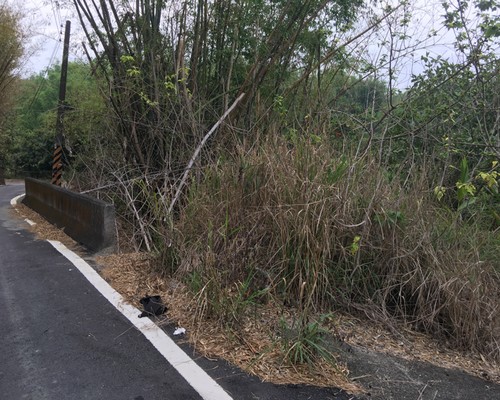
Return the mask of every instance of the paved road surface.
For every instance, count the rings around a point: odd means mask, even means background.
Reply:
[[[90,399],[123,400],[202,399],[131,323],[105,299],[96,290],[75,267],[46,241],[36,240],[23,221],[14,217],[9,200],[24,191],[23,185],[0,186],[0,399],[5,400],[77,400]],[[279,386],[261,383],[258,379],[249,377],[224,363],[214,363],[203,359],[198,361],[235,400],[280,400],[331,399],[346,400],[352,397],[336,389],[322,389],[300,386]]]
[[[34,239],[33,235],[25,230],[21,221],[17,221],[11,216],[10,199],[23,191],[23,186],[2,186],[0,192],[0,397],[4,400],[32,399],[36,400],[77,399],[186,399],[201,399],[198,395],[142,336],[108,301],[101,297],[82,275],[59,253],[47,242]]]

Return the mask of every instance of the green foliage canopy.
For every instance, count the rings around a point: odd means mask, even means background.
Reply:
[[[20,81],[20,87],[14,121],[11,125],[8,164],[10,174],[15,175],[50,176],[52,152],[55,133],[55,128],[61,67],[57,65],[48,70],[46,74],[41,73]],[[71,62],[68,67],[67,100],[69,107],[64,119],[66,139],[73,156],[80,156],[75,159],[79,162],[88,154],[88,145],[98,137],[102,131],[105,118],[105,112],[104,103],[98,89],[96,80],[90,76],[91,70],[88,64],[77,62]],[[72,155],[68,153],[66,160]]]
[[[23,54],[23,33],[20,26],[20,16],[4,3],[0,3],[0,107],[0,184],[4,184],[4,171],[7,154],[7,147],[9,140],[7,129],[7,122],[12,106],[13,91],[16,78],[15,71]]]

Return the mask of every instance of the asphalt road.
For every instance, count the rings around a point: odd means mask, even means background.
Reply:
[[[176,400],[201,398],[140,332],[94,288],[80,272],[48,242],[36,239],[27,229],[27,224],[13,215],[10,200],[24,191],[23,185],[0,186],[0,400],[64,400],[68,399],[145,400],[167,399]],[[236,400],[285,400],[328,399],[345,400],[355,398],[335,388],[324,389],[297,385],[279,386],[260,382],[257,378],[249,376],[223,362],[214,362],[202,358],[195,360]],[[193,351],[184,345],[184,349],[188,354]]]
[[[0,399],[6,400],[32,399],[36,400],[75,399],[118,399],[122,400],[159,399],[197,399],[201,398],[138,331],[105,299],[94,288],[69,262],[47,242],[34,239],[21,221],[13,218],[9,200],[24,190],[23,186],[0,186]]]

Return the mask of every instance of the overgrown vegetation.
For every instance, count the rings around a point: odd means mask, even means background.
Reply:
[[[443,208],[427,185],[425,171],[418,172],[404,187],[398,179],[389,180],[383,167],[369,156],[355,160],[332,151],[330,144],[301,139],[293,145],[283,140],[268,142],[253,151],[219,163],[206,170],[202,180],[192,185],[188,202],[176,227],[180,234],[178,259],[187,260],[185,269],[209,286],[214,272],[218,274],[216,281],[225,288],[240,282],[249,270],[258,271],[248,295],[265,289],[275,298],[305,314],[338,310],[360,311],[373,318],[403,320],[417,329],[442,335],[459,345],[493,354],[498,350],[494,334],[497,321],[490,318],[496,313],[499,279],[498,263],[494,255],[499,249],[499,230],[485,231],[462,218],[460,212]],[[207,294],[208,305],[214,307],[220,296]],[[231,298],[231,293],[224,292],[220,297]]]
[[[128,2],[75,0],[70,2],[85,30],[89,65],[74,66],[77,86],[86,93],[74,100],[77,110],[66,113],[67,132],[76,140],[71,186],[115,202],[124,236],[135,247],[157,255],[157,272],[182,279],[196,300],[199,321],[210,318],[236,333],[246,317],[255,316],[264,302],[295,310],[296,320],[283,322],[275,340],[284,345],[284,358],[293,363],[310,363],[317,357],[330,358],[320,317],[343,310],[389,325],[395,333],[400,323],[431,334],[463,350],[476,351],[491,359],[500,359],[500,199],[499,191],[500,165],[499,39],[498,1],[450,2],[444,6],[444,29],[456,34],[454,58],[423,56],[425,67],[407,89],[398,88],[397,73],[405,59],[427,45],[425,38],[418,42],[412,35],[412,8],[407,1],[396,5],[341,1],[206,1],[166,3],[160,0],[137,0],[132,7]],[[242,100],[210,139],[206,135],[236,98]],[[107,105],[91,95],[96,86],[84,86],[78,68],[91,75]],[[374,51],[366,43],[378,44],[377,57],[370,58]]]
[[[0,98],[0,184],[5,184],[4,180],[6,151],[9,141],[4,132],[7,128],[10,114],[13,107],[13,100],[17,78],[16,74],[24,49],[23,38],[23,32],[20,25],[20,15],[11,7],[6,3],[2,1],[0,4],[0,92],[2,95]]]

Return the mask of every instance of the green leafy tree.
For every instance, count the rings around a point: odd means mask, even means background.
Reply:
[[[413,85],[405,94],[399,108],[388,119],[389,127],[384,148],[387,157],[395,168],[407,169],[409,174],[426,164],[431,171],[429,175],[429,184],[440,201],[461,212],[462,216],[481,220],[485,218],[488,226],[498,226],[499,207],[498,184],[491,181],[498,178],[496,166],[500,159],[500,60],[499,56],[500,20],[498,13],[500,6],[498,1],[477,1],[470,2],[459,1],[443,3],[445,14],[445,26],[456,35],[455,45],[456,55],[453,61],[428,54],[422,57],[427,67],[422,74],[414,77]]]
[[[15,122],[11,128],[11,136],[9,166],[11,172],[20,175],[28,175],[44,177],[50,176],[55,130],[60,75],[61,71],[60,66],[56,65],[48,70],[46,74],[38,74],[21,81],[15,118]],[[72,61],[68,66],[67,97],[68,110],[64,119],[65,133],[69,151],[65,155],[65,160],[72,163],[74,168],[80,168],[82,163],[95,155],[94,147],[96,142],[107,139],[102,133],[105,117],[104,103],[98,89],[97,82],[91,74],[91,67],[87,64]]]
[[[20,16],[7,5],[4,3],[0,3],[0,92],[2,95],[0,97],[0,184],[5,184],[4,177],[4,173],[6,158],[5,152],[9,141],[7,126],[7,122],[12,106],[12,101],[15,84],[17,78],[15,73],[19,65],[23,52],[23,34],[20,23]]]

